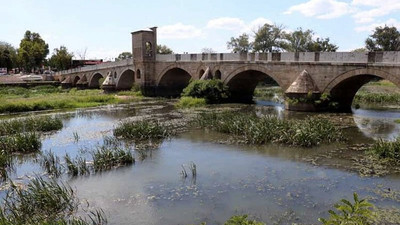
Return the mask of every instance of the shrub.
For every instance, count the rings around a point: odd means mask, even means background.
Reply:
[[[190,108],[201,107],[206,105],[206,100],[203,98],[184,97],[181,97],[177,104],[175,106],[179,108]]]
[[[190,83],[184,90],[183,88],[182,96],[185,97],[204,98],[208,104],[219,103],[221,103],[227,100],[230,95],[227,86],[223,84],[224,83],[220,80],[212,79],[214,80],[197,80],[190,82]]]

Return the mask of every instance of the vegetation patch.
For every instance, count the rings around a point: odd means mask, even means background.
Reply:
[[[50,116],[43,116],[41,117],[32,117],[21,119],[8,120],[4,120],[0,121],[0,136],[10,135],[19,133],[24,132],[32,132],[34,131],[45,132],[63,129],[62,128],[63,126],[62,119]]]
[[[84,225],[95,224],[105,224],[107,221],[102,211],[98,211],[88,212],[88,220],[74,215],[80,207],[79,199],[76,198],[74,190],[70,187],[62,183],[58,183],[54,180],[45,180],[42,178],[35,178],[29,182],[25,188],[20,187],[13,184],[8,191],[0,210],[0,223],[5,225],[18,224],[80,224]]]
[[[368,152],[371,154],[376,156],[381,159],[388,159],[393,160],[398,163],[400,163],[400,138],[399,136],[396,140],[392,141],[386,141],[381,139],[375,142],[370,148]]]
[[[125,139],[133,140],[138,141],[142,141],[152,139],[161,139],[169,137],[173,132],[166,126],[157,121],[149,121],[143,120],[145,121],[139,121],[123,122],[119,124],[117,128],[115,128],[113,132],[115,137]]]
[[[4,136],[0,137],[0,150],[1,150],[7,153],[31,153],[40,151],[41,145],[40,137],[37,133],[31,132],[28,133],[20,133],[10,136]]]
[[[270,116],[258,117],[254,115],[249,115],[244,113],[234,112],[224,112],[222,113],[208,113],[200,114],[195,121],[198,126],[215,130],[223,133],[232,134],[239,139],[249,144],[281,143],[296,146],[310,147],[324,143],[329,143],[343,141],[344,137],[340,129],[336,127],[328,120],[319,118],[308,118],[304,120],[282,120],[274,116]]]
[[[283,102],[284,100],[284,94],[282,89],[278,86],[279,87],[257,87],[254,92],[254,96],[256,99],[265,100],[270,100],[278,102]]]
[[[202,98],[186,97],[181,97],[177,103],[174,105],[178,108],[191,108],[202,107],[206,105],[207,104],[206,99]]]
[[[226,101],[229,98],[230,94],[226,85],[224,85],[222,81],[217,79],[214,79],[210,80],[195,80],[190,82],[188,86],[184,89],[183,88],[182,97],[204,98],[207,104],[211,104],[222,103]]]
[[[129,150],[117,149],[111,149],[103,146],[103,147],[98,148],[96,151],[92,153],[93,161],[93,167],[96,172],[102,171],[121,166],[129,165],[134,164],[135,160],[132,154]]]

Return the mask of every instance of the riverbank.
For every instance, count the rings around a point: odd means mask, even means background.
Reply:
[[[60,87],[48,86],[39,86],[37,87],[28,88],[16,87],[4,87],[0,89],[0,100],[2,103],[0,106],[0,113],[13,113],[33,111],[68,109],[93,107],[110,104],[128,103],[141,99],[141,95],[140,92],[130,91],[126,91],[109,94],[105,94],[102,90],[92,89],[94,90],[77,90],[76,88],[70,89],[61,89]]]

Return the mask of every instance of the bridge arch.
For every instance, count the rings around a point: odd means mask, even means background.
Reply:
[[[282,88],[284,88],[280,79],[265,68],[258,66],[244,66],[235,70],[227,75],[223,80],[223,81],[228,87],[231,94],[231,98],[236,101],[245,102],[252,101],[254,91],[258,83],[266,79],[266,78],[270,78],[274,80]]]
[[[127,69],[123,71],[119,77],[116,83],[116,89],[119,90],[128,90],[132,88],[134,84],[135,80],[135,74],[134,70],[130,69]]]
[[[400,88],[400,79],[389,73],[382,70],[371,68],[364,68],[362,69],[357,69],[345,72],[341,74],[331,81],[326,87],[323,92],[325,93],[329,93],[332,101],[337,103],[337,110],[342,111],[346,111],[350,112],[352,103],[355,96],[357,92],[362,86],[375,79],[383,79],[388,80]]]
[[[100,88],[101,85],[99,81],[101,80],[99,79],[105,78],[103,74],[99,72],[94,73],[91,77],[88,83],[88,87],[91,88]]]
[[[192,78],[192,75],[184,69],[179,67],[174,66],[176,67],[170,67],[165,70],[164,71],[159,78],[157,82],[157,94],[158,94],[162,96],[169,96],[176,97],[180,95],[182,91],[189,83]]]
[[[72,83],[73,81],[72,86],[76,86],[77,83],[81,78],[77,75],[73,78]]]

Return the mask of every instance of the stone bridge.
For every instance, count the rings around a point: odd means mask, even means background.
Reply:
[[[284,90],[287,97],[297,100],[287,105],[287,109],[309,111],[318,110],[314,103],[323,93],[329,94],[331,102],[336,102],[336,109],[343,111],[349,111],[354,97],[360,87],[374,79],[386,79],[400,87],[400,52],[370,52],[364,53],[342,52],[314,52],[252,53],[179,54],[163,55],[155,54],[157,43],[157,31],[155,27],[148,30],[132,32],[132,46],[133,58],[116,62],[111,62],[59,72],[56,74],[56,78],[66,87],[75,86],[82,88],[100,88],[100,79],[104,77],[103,88],[110,90],[121,90],[130,89],[134,85],[140,86],[144,96],[178,96],[184,87],[188,85],[190,80],[207,79],[221,79],[229,88],[233,100],[240,101],[247,101],[251,100],[256,85],[267,78],[272,78]]]

